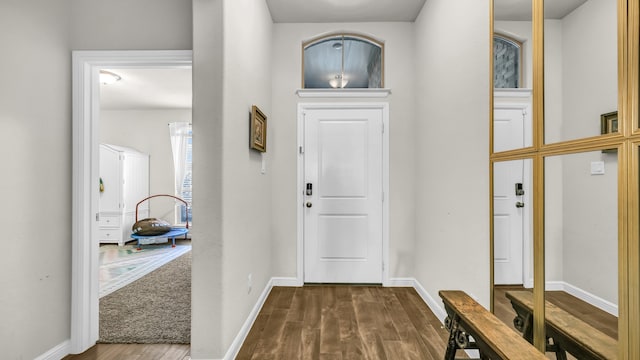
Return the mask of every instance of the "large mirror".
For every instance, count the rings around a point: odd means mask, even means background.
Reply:
[[[546,336],[553,339],[547,349],[551,358],[560,357],[558,348],[563,349],[575,358],[584,358],[577,352],[585,349],[572,349],[569,345],[581,336],[586,337],[594,352],[617,358],[618,316],[618,178],[617,153],[608,151],[593,151],[582,153],[546,157],[544,162],[545,172],[545,288],[546,308],[545,312]]]
[[[493,70],[494,103],[493,112],[494,152],[500,152],[528,147],[532,145],[532,123],[531,98],[532,76],[532,40],[531,0],[494,0]]]
[[[605,133],[617,132],[618,83],[617,64],[617,0],[549,0],[545,2],[544,41],[545,123],[544,142],[547,144],[595,136]]]

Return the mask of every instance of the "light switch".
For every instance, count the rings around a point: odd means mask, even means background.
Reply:
[[[266,172],[266,157],[264,152],[262,152],[261,155],[261,174],[265,174]]]
[[[605,170],[604,161],[592,161],[591,164],[591,175],[601,175],[605,174]]]

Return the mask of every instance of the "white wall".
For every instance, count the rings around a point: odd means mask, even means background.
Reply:
[[[190,50],[192,39],[192,0],[112,0],[108,1],[96,0],[65,0],[71,2],[71,15],[73,19],[72,30],[70,34],[74,50]]]
[[[563,281],[586,292],[617,305],[618,301],[618,254],[617,169],[616,153],[611,154],[596,152],[567,155],[562,156],[563,170],[563,205],[564,216],[562,265],[563,269]],[[605,161],[606,175],[590,175],[590,165],[591,161]]]
[[[300,98],[294,92],[301,87],[302,42],[326,33],[347,32],[368,35],[385,42],[385,87],[391,89],[392,95],[387,99],[374,99],[373,101],[389,101],[390,108],[390,192],[388,196],[390,207],[390,277],[412,277],[414,266],[415,210],[415,173],[414,162],[416,157],[414,135],[416,123],[424,119],[416,119],[414,84],[414,42],[413,23],[333,23],[275,24],[273,34],[273,109],[272,120],[276,125],[272,133],[274,158],[271,164],[273,176],[273,191],[272,228],[274,245],[273,258],[274,273],[278,276],[296,277],[297,225],[297,118],[297,104],[318,101],[330,102],[343,101],[335,98],[323,100]],[[362,99],[348,99],[352,102],[367,101]]]
[[[616,153],[609,154],[597,151],[578,155],[563,156],[562,167],[563,189],[562,208],[564,223],[562,236],[563,252],[562,260],[563,281],[615,304],[618,302],[617,283],[618,276],[617,241],[617,191],[618,178]],[[600,135],[600,115],[617,109],[617,9],[615,1],[590,0],[562,20],[562,140]],[[606,174],[597,176],[589,175],[591,161],[604,161]]]
[[[193,220],[208,225],[195,227],[192,232],[192,302],[191,359],[206,359],[221,358],[225,350],[221,340],[224,327],[220,320],[222,316],[223,226],[223,209],[222,182],[224,169],[222,165],[223,149],[223,85],[223,58],[221,50],[223,46],[223,0],[193,0],[193,148],[193,184],[206,184],[206,186],[193,186]]]
[[[71,107],[69,24],[69,5],[65,2],[41,2],[3,1],[0,5],[0,41],[3,45],[0,68],[4,69],[0,89],[0,124],[3,128],[0,149],[4,155],[0,183],[3,205],[0,210],[3,228],[12,229],[4,238],[2,259],[0,266],[0,347],[3,359],[32,359],[69,338],[70,329],[71,249]]]
[[[273,121],[271,87],[272,20],[264,0],[227,0],[224,4],[224,23],[223,134],[224,138],[223,165],[224,242],[223,303],[224,310],[222,320],[224,327],[222,343],[226,348],[231,344],[273,274],[271,258],[272,245],[271,228],[272,197],[271,188],[273,172],[270,168],[272,143],[270,131],[278,127],[278,121]],[[267,152],[263,154],[249,148],[249,120],[252,105],[257,105],[267,117]],[[261,174],[262,156],[266,158],[266,174]],[[252,275],[252,290],[248,290],[248,275]]]
[[[211,1],[194,0],[194,105],[193,109],[194,147],[194,183],[206,183],[211,185],[194,187],[194,222],[206,222],[210,227],[205,231],[194,232],[193,237],[203,239],[194,242],[193,285],[192,359],[221,358],[229,347],[273,274],[271,268],[271,188],[272,130],[278,126],[277,121],[272,121],[271,102],[271,18],[265,2],[260,0]],[[268,118],[267,160],[267,174],[261,174],[261,154],[249,148],[249,115],[253,104],[258,105]],[[247,277],[252,274],[253,288],[248,292]]]
[[[175,195],[173,158],[168,126],[169,122],[191,122],[191,109],[150,109],[148,110],[102,110],[100,116],[100,142],[129,147],[150,155],[149,183],[150,187],[150,195],[163,194]],[[176,223],[174,200],[167,198],[149,199],[151,211],[150,216],[160,218],[172,223]]]
[[[136,10],[124,15],[132,5],[127,1],[118,1],[120,11],[98,12],[108,6],[111,11],[117,4],[94,0],[59,0],[49,2],[4,1],[0,3],[0,40],[4,50],[0,62],[0,68],[6,69],[0,89],[0,122],[5,129],[1,149],[7,155],[3,163],[4,172],[13,176],[2,176],[0,181],[5,204],[0,211],[3,227],[17,229],[3,247],[8,255],[0,264],[0,347],[4,359],[33,359],[68,340],[70,335],[71,250],[71,140],[71,50],[76,49],[191,49],[191,5],[189,1],[136,1]]]
[[[607,0],[589,0],[562,20],[562,85],[563,133],[562,140],[567,140],[600,135],[600,114],[617,110],[617,7],[615,1]]]
[[[475,297],[485,306],[489,306],[489,169],[489,93],[491,86],[489,68],[490,49],[489,40],[489,2],[474,0],[428,0],[416,21],[417,113],[421,115],[416,127],[417,177],[416,195],[417,207],[415,258],[416,262],[415,276],[439,305],[438,291],[445,289],[461,289]]]

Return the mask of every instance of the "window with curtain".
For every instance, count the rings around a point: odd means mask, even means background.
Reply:
[[[181,203],[177,204],[176,215],[176,222],[183,223],[187,222],[192,223],[192,128],[191,124],[186,122],[175,122],[169,124],[170,137],[172,149],[174,168],[175,190],[175,196],[182,198],[188,203],[188,207]]]

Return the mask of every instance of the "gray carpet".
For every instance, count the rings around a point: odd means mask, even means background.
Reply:
[[[99,310],[99,343],[143,343],[190,344],[191,314],[191,251],[168,263],[138,280],[100,299]]]

